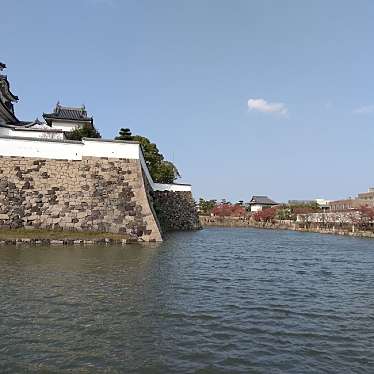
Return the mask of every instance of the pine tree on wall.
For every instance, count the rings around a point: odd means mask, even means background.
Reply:
[[[141,136],[132,134],[129,128],[121,128],[117,137],[115,137],[115,140],[130,140],[138,142],[141,144],[145,160],[150,173],[154,182],[161,183],[165,183],[169,184],[174,182],[180,175],[177,169],[173,163],[164,159],[164,157],[159,151],[156,144],[151,142],[148,138]]]
[[[129,141],[133,140],[133,137],[131,132],[129,128],[121,128],[119,132],[119,136],[115,137],[115,140],[120,140]]]

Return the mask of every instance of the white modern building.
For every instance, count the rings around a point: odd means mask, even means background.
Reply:
[[[326,210],[330,209],[329,208],[330,200],[327,200],[322,198],[319,198],[315,199],[315,201],[321,209]]]

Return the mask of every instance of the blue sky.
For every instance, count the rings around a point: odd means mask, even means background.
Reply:
[[[231,0],[64,0],[0,1],[2,31],[0,60],[8,65],[6,72],[11,82],[13,92],[21,98],[15,110],[20,119],[28,120],[52,110],[58,99],[64,105],[86,105],[104,138],[113,138],[120,127],[130,127],[133,133],[147,136],[157,144],[164,155],[175,162],[183,177],[182,181],[192,183],[195,197],[226,198],[232,201],[248,200],[252,194],[266,194],[279,201],[322,197],[334,199],[352,196],[374,185],[373,163],[374,159],[374,2],[370,0],[303,0]]]

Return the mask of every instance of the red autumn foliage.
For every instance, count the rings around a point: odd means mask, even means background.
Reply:
[[[360,228],[365,230],[372,229],[374,220],[374,209],[373,207],[365,206],[361,206],[358,210],[359,214],[359,218],[357,223]]]
[[[242,217],[246,215],[246,209],[241,206],[237,204],[233,205],[229,204],[220,204],[213,208],[212,213],[214,216],[218,216],[222,217],[226,216],[235,217]]]
[[[365,218],[369,221],[373,221],[374,219],[374,209],[373,207],[365,206],[361,206],[358,210],[363,218]]]
[[[275,207],[271,207],[273,208],[267,208],[257,212],[253,214],[253,219],[258,222],[269,222],[275,219],[277,211],[277,208]]]

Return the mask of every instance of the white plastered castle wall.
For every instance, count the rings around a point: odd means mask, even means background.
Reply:
[[[145,175],[151,187],[155,191],[191,191],[191,185],[173,184],[165,184],[155,183],[152,178],[147,167],[140,144],[136,142],[129,142],[95,139],[84,139],[81,141],[67,141],[48,139],[42,139],[22,137],[14,137],[0,132],[0,156],[12,156],[49,159],[66,160],[82,160],[83,157],[99,157],[129,159],[139,159]],[[0,127],[0,131],[4,129]]]
[[[65,135],[61,132],[53,131],[45,131],[33,129],[26,129],[18,128],[20,129],[15,129],[8,127],[4,127],[0,126],[0,136],[3,136],[26,138],[51,139],[56,140],[63,140]]]
[[[53,120],[51,124],[52,129],[61,130],[66,132],[70,132],[76,129],[76,128],[83,127],[83,126],[86,122],[73,121]]]

